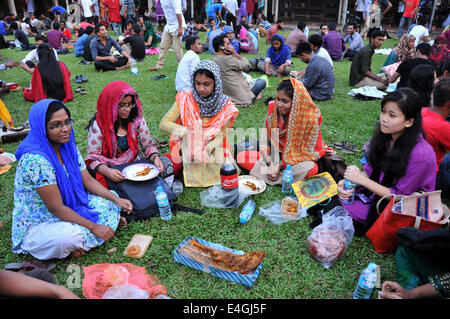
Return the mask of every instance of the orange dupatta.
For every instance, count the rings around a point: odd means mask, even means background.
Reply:
[[[302,83],[294,78],[283,80],[286,81],[291,81],[294,91],[292,105],[287,124],[283,122],[277,111],[276,102],[270,103],[265,123],[268,135],[273,146],[282,153],[283,167],[287,164],[294,165],[301,162],[308,161],[316,161],[325,155],[328,147],[322,143],[322,138],[320,128],[322,117],[320,110],[311,98],[309,93]]]

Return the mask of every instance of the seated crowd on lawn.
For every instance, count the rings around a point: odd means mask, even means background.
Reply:
[[[363,236],[378,218],[376,203],[388,194],[407,195],[420,191],[442,190],[442,196],[448,196],[450,183],[450,68],[448,34],[438,35],[430,45],[430,35],[418,35],[427,24],[421,16],[416,27],[403,35],[384,63],[382,72],[376,74],[371,66],[373,56],[386,38],[386,32],[371,29],[365,46],[356,23],[349,24],[345,38],[338,31],[335,23],[320,26],[320,33],[310,34],[305,20],[299,20],[294,30],[286,37],[280,34],[285,21],[279,20],[271,24],[260,11],[234,16],[223,3],[211,3],[206,10],[208,24],[201,18],[184,17],[177,1],[162,1],[163,16],[153,9],[151,14],[121,20],[118,0],[105,1],[112,11],[111,29],[117,39],[109,35],[108,25],[86,16],[71,29],[59,13],[52,21],[44,15],[38,20],[9,18],[2,23],[2,48],[20,46],[27,53],[21,63],[3,65],[2,68],[17,66],[31,74],[31,86],[23,91],[24,98],[35,103],[29,112],[30,132],[18,147],[12,218],[12,244],[14,253],[27,253],[40,260],[81,256],[113,237],[117,228],[126,223],[120,212],[130,213],[133,208],[129,199],[121,198],[108,190],[108,181],[121,182],[126,178],[112,166],[134,162],[142,156],[158,167],[163,177],[172,174],[182,180],[186,187],[207,187],[221,183],[220,170],[225,154],[239,172],[244,170],[272,185],[281,185],[283,172],[290,164],[296,182],[320,173],[318,161],[327,154],[337,152],[322,139],[321,125],[324,118],[316,101],[333,101],[336,81],[333,64],[350,59],[349,85],[358,88],[369,86],[385,91],[391,83],[397,88],[385,95],[380,104],[379,119],[373,135],[366,147],[367,157],[362,171],[355,166],[346,167],[344,178],[358,185],[352,192],[344,189],[343,180],[336,181],[338,194],[324,208],[325,212],[342,205],[353,218],[356,236]],[[149,54],[158,54],[157,62],[149,71],[162,70],[168,51],[172,46],[178,63],[174,86],[177,93],[172,107],[161,117],[159,129],[170,135],[170,153],[160,154],[144,117],[138,92],[126,82],[113,80],[99,93],[96,111],[88,125],[88,155],[83,158],[75,142],[70,111],[64,103],[74,99],[69,68],[59,60],[59,55],[73,53],[100,72],[128,69],[132,60],[141,61]],[[268,85],[268,77],[279,77],[274,101],[266,101],[267,111],[263,127],[264,142],[257,154],[233,157],[225,130],[232,128],[241,107],[253,107]],[[409,269],[408,278],[419,277],[414,288],[400,278],[398,283],[386,283],[384,297],[414,297],[403,289],[428,289],[429,295],[449,294],[448,273],[429,273],[430,280]],[[358,195],[351,205],[344,202],[353,192],[371,200],[363,202]],[[259,52],[257,41],[263,37],[269,45],[266,52]],[[418,259],[401,247],[402,258]],[[264,74],[255,80],[246,73],[252,71]],[[206,32],[207,42],[201,43],[198,32]],[[13,34],[16,41],[5,41],[3,35]],[[293,70],[300,61],[307,65],[300,70]],[[0,165],[9,164],[8,159],[0,155]],[[256,59],[247,59],[242,53],[256,55]],[[69,293],[49,286],[61,295]],[[199,131],[201,143],[196,143]]]

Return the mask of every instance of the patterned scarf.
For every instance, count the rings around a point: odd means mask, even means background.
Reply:
[[[222,89],[222,81],[221,76],[220,69],[217,64],[212,61],[208,60],[202,60],[196,65],[192,71],[191,86],[193,95],[198,105],[201,117],[210,117],[214,116],[220,112],[223,108],[226,105],[230,102],[230,98],[224,95]],[[194,80],[194,76],[195,72],[202,69],[205,69],[210,71],[214,76],[215,85],[214,90],[210,96],[206,98],[201,97],[198,93],[195,88]]]
[[[282,116],[279,115],[276,107],[277,99],[274,102],[270,103],[265,125],[271,141],[272,145],[282,152],[282,158],[285,164],[295,165],[295,164],[306,161],[316,161],[326,154],[327,146],[323,144],[320,130],[320,126],[322,118],[320,110],[311,98],[308,92],[304,86],[300,81],[291,78],[282,81],[291,81],[294,91],[292,106],[287,123],[284,123]],[[278,134],[274,131],[278,129]]]
[[[447,41],[446,37],[444,35],[440,35],[435,38],[433,45],[432,46],[432,47],[430,55],[430,60],[434,62],[439,65],[443,63],[447,60],[448,56]]]
[[[395,47],[393,51],[396,53],[398,60],[399,61],[401,62],[407,59],[411,59],[414,58],[415,54],[415,48],[409,48],[408,45],[409,41],[411,41],[411,39],[415,40],[414,36],[410,34],[404,34],[401,38],[400,43]]]

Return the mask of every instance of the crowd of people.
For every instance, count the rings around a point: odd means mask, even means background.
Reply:
[[[346,168],[344,178],[358,185],[354,191],[345,190],[342,180],[336,181],[338,193],[325,207],[325,211],[342,205],[353,218],[356,236],[363,236],[378,218],[376,203],[387,194],[409,195],[415,192],[441,190],[444,196],[449,195],[450,177],[450,69],[448,31],[433,38],[421,31],[429,22],[421,15],[417,24],[404,34],[401,28],[410,26],[411,16],[417,14],[416,1],[406,1],[399,36],[399,43],[387,58],[380,73],[373,72],[371,65],[373,55],[386,38],[386,33],[370,24],[367,46],[357,22],[349,24],[345,36],[338,32],[335,22],[321,26],[319,33],[311,34],[305,21],[300,20],[287,38],[280,34],[285,21],[269,23],[261,12],[261,1],[205,1],[205,13],[209,23],[205,27],[203,18],[185,17],[183,1],[171,0],[156,1],[155,9],[137,17],[134,1],[104,0],[109,16],[109,24],[99,21],[91,0],[80,0],[83,16],[80,23],[70,30],[61,10],[56,8],[54,19],[48,23],[46,15],[37,20],[31,15],[22,22],[13,17],[5,25],[4,32],[13,32],[16,41],[6,42],[5,48],[19,46],[28,52],[23,60],[9,67],[19,66],[32,75],[30,88],[24,88],[24,98],[35,103],[29,113],[30,132],[15,152],[17,160],[12,218],[12,245],[14,253],[27,253],[40,260],[61,259],[70,256],[79,257],[113,237],[117,228],[127,223],[123,215],[134,210],[131,201],[110,191],[108,181],[121,182],[126,178],[114,166],[146,158],[165,175],[172,174],[188,187],[207,187],[221,183],[220,169],[225,157],[240,171],[244,170],[272,185],[281,185],[284,170],[290,165],[294,182],[321,173],[319,162],[325,155],[336,151],[323,141],[321,130],[323,117],[316,101],[333,100],[336,81],[333,64],[350,59],[349,84],[355,87],[371,86],[384,91],[393,83],[397,88],[382,98],[378,125],[367,146],[367,161],[362,170],[352,165]],[[75,55],[101,72],[130,68],[131,60],[142,61],[151,50],[157,48],[158,60],[149,71],[161,71],[172,46],[178,65],[175,80],[176,98],[173,105],[161,119],[159,129],[170,135],[169,154],[160,154],[144,118],[138,92],[124,81],[110,81],[99,94],[96,113],[88,124],[88,155],[83,158],[74,140],[71,113],[64,103],[73,99],[69,68],[57,58],[75,48]],[[249,107],[262,97],[268,77],[280,77],[274,100],[268,102],[260,148],[255,156],[233,156],[226,132],[234,123],[241,107]],[[409,274],[419,278],[414,287],[408,284],[407,289],[421,289],[420,284],[425,284],[430,296],[449,296],[448,271],[428,273],[429,278],[410,270]],[[380,298],[417,296],[405,293],[406,283],[385,283]],[[361,10],[363,19],[375,12],[382,18],[391,6],[388,0],[370,3],[371,11]],[[263,37],[269,45],[264,57],[247,58],[242,53],[259,55],[258,43]],[[71,297],[66,290],[48,285],[49,293]],[[0,272],[6,279],[0,285],[10,285],[15,276]],[[296,58],[307,65],[303,70],[294,71]],[[207,43],[200,43],[199,31],[207,33]],[[247,74],[251,71],[263,73],[255,80]],[[344,203],[353,193],[357,195],[352,205]],[[401,246],[396,255],[406,258],[405,248]],[[206,59],[199,59],[201,54],[212,54]],[[108,35],[109,26],[117,38]],[[30,44],[28,37],[34,37],[35,44]],[[0,156],[2,165],[8,162]]]

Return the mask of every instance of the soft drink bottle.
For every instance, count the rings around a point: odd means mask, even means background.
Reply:
[[[165,221],[166,221],[172,218],[172,214],[170,206],[167,195],[163,189],[162,186],[158,186],[156,190],[156,199],[157,203],[160,213],[160,217]]]
[[[353,294],[353,299],[369,299],[371,295],[374,286],[377,278],[376,269],[377,265],[371,261],[366,269],[363,270],[359,278],[358,283]]]
[[[226,193],[223,200],[227,207],[237,207],[239,203],[239,190],[238,175],[237,170],[234,166],[228,159],[229,156],[228,153],[225,153],[225,161],[224,165],[220,169],[221,182],[222,190]]]

